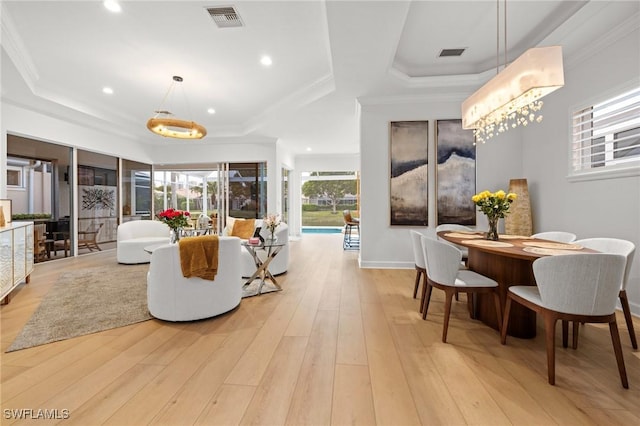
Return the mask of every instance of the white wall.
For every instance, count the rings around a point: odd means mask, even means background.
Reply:
[[[628,290],[632,311],[640,315],[640,176],[572,182],[566,178],[569,172],[570,115],[575,107],[589,106],[603,95],[619,94],[616,89],[630,82],[636,86],[640,85],[640,31],[637,29],[623,38],[616,40],[596,54],[565,68],[565,86],[546,98],[543,110],[544,122],[523,133],[523,175],[529,179],[533,213],[534,231],[563,230],[575,233],[579,238],[602,237],[614,237],[632,241],[637,247]]]
[[[415,99],[407,99],[403,102],[360,99],[361,107],[360,135],[361,165],[361,234],[360,263],[362,267],[383,268],[414,268],[414,262],[409,230],[414,229],[426,234],[434,235],[436,223],[436,177],[435,120],[460,118],[462,98],[453,96],[448,98],[438,97]],[[428,209],[428,227],[390,226],[389,180],[390,172],[389,139],[389,121],[411,121],[413,120],[429,120],[428,183],[429,192]],[[477,147],[477,189],[506,190],[510,179],[522,177],[522,157],[519,132],[509,132],[499,138]],[[478,227],[483,228],[487,224],[481,214],[478,218]]]

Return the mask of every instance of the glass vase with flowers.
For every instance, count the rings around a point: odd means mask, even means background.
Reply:
[[[496,241],[499,239],[498,232],[498,222],[500,218],[504,218],[508,212],[511,204],[518,196],[514,193],[505,193],[502,189],[493,193],[489,191],[484,191],[477,194],[472,197],[472,201],[478,206],[480,211],[486,215],[489,223],[489,229],[485,236],[487,240],[492,240]]]
[[[187,211],[177,210],[172,208],[156,213],[156,217],[161,221],[165,223],[169,226],[171,230],[170,237],[170,243],[176,243],[180,238],[181,230],[188,225],[188,218],[190,217],[190,213]]]
[[[276,242],[275,231],[276,229],[281,222],[279,216],[275,214],[269,214],[263,218],[263,226],[267,228],[270,233],[268,238],[273,242]]]

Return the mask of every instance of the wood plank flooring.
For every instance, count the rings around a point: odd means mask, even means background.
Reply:
[[[284,291],[243,300],[238,309],[213,319],[188,323],[171,323],[155,320],[10,353],[4,353],[63,270],[78,269],[115,263],[115,250],[38,264],[29,285],[22,285],[14,292],[10,304],[1,306],[1,424],[156,425],[408,425],[469,424],[558,425],[640,424],[640,355],[632,350],[623,317],[619,314],[619,324],[630,389],[621,387],[607,326],[582,325],[578,350],[562,349],[558,335],[556,386],[548,385],[543,331],[539,323],[537,339],[508,338],[506,347],[499,344],[499,333],[468,317],[464,296],[453,307],[447,344],[441,343],[443,294],[434,290],[426,322],[418,315],[418,301],[412,298],[415,270],[358,269],[358,252],[343,251],[340,235],[306,235],[299,241],[291,241],[289,273],[278,277]],[[69,411],[69,419],[15,419],[11,411],[20,409]]]

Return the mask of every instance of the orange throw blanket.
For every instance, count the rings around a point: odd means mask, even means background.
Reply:
[[[217,235],[205,235],[207,236],[188,237],[182,238],[179,242],[179,249],[181,268],[184,277],[198,277],[208,280],[214,280],[218,269],[218,259],[219,241]]]

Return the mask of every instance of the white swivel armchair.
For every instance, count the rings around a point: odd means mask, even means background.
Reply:
[[[149,263],[151,258],[150,254],[143,249],[148,246],[161,243],[169,243],[170,227],[163,222],[152,220],[138,220],[123,223],[118,226],[117,231],[117,263],[128,264]]]
[[[578,254],[543,257],[533,262],[533,270],[537,286],[511,286],[508,291],[501,334],[501,343],[506,344],[506,334],[512,300],[542,315],[545,327],[547,357],[548,383],[555,385],[555,325],[559,319],[563,324],[563,346],[567,348],[567,325],[569,321],[580,322],[608,323],[618,366],[619,373],[623,387],[628,389],[628,383],[615,313],[615,304],[624,272],[626,259],[621,255],[599,254]]]
[[[155,249],[152,253],[150,267],[147,278],[147,291],[149,312],[156,318],[169,321],[189,321],[212,317],[230,311],[240,304],[242,293],[242,281],[240,275],[240,239],[236,237],[219,237],[218,260],[218,268],[216,277],[213,281],[195,277],[185,278],[182,273],[180,258],[179,244],[166,244]]]

